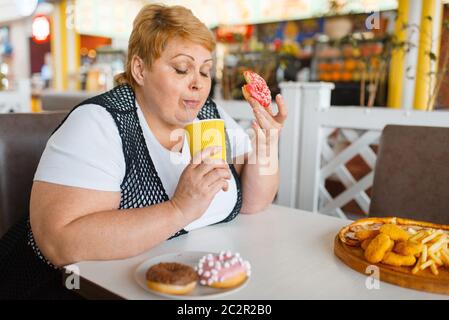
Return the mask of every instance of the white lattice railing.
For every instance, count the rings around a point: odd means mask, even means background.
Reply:
[[[370,199],[367,190],[372,186],[377,155],[371,146],[377,145],[383,128],[388,124],[449,127],[449,112],[441,111],[428,112],[397,110],[384,108],[330,107],[330,97],[333,84],[327,83],[285,83],[281,85],[283,95],[289,108],[289,117],[282,137],[280,154],[281,176],[281,184],[278,197],[279,204],[315,212],[346,217],[342,207],[354,200],[366,215],[369,210]],[[348,162],[356,156],[362,158],[368,169],[364,176],[356,178],[348,167]],[[328,179],[338,180],[345,190],[333,197],[325,185]],[[346,148],[340,148],[342,140]],[[337,130],[339,139],[334,139]]]
[[[384,108],[330,107],[331,90],[335,87],[330,83],[282,83],[281,89],[289,110],[287,119],[280,139],[280,168],[281,182],[276,200],[277,204],[347,218],[343,207],[352,201],[356,203],[363,213],[367,214],[369,210],[370,200],[367,190],[372,186],[377,155],[371,147],[377,144],[383,128],[388,124],[449,127],[449,112],[441,111],[428,112],[397,110]],[[251,110],[245,101],[216,101],[246,129],[253,118]],[[355,177],[347,163],[357,155],[366,163],[367,171],[363,177]],[[327,180],[337,180],[344,188],[343,192],[333,196],[326,186]],[[338,140],[334,137],[338,131]]]
[[[375,131],[363,131],[359,133],[355,130],[347,129],[341,129],[340,131],[343,138],[351,144],[339,153],[329,144],[329,134],[334,132],[336,129],[328,128],[323,128],[323,139],[321,152],[322,158],[322,166],[320,170],[319,193],[319,198],[318,211],[327,214],[337,215],[341,217],[346,217],[341,208],[350,201],[354,200],[365,214],[369,211],[370,199],[366,191],[372,185],[376,160],[376,155],[369,145],[377,144],[381,132]],[[356,179],[350,171],[346,164],[358,154],[369,167],[371,171],[358,181]],[[337,196],[333,198],[326,188],[325,181],[332,175],[340,181],[346,190]]]

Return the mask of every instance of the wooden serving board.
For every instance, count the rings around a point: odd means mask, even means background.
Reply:
[[[420,271],[416,274],[411,274],[412,267],[396,267],[383,264],[376,264],[379,268],[380,276],[380,280],[394,284],[403,287],[417,290],[449,295],[449,269],[446,267],[442,267],[438,268],[439,274],[437,277],[427,268],[426,270]],[[365,260],[363,250],[359,247],[354,247],[343,244],[338,235],[337,235],[334,242],[334,254],[338,257],[348,266],[357,271],[368,276],[371,273],[366,273],[367,268],[372,264]]]

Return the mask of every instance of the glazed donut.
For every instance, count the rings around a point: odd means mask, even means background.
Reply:
[[[245,99],[247,100],[251,97],[258,101],[261,106],[267,108],[271,105],[272,99],[270,90],[265,80],[261,76],[254,72],[249,70],[243,72],[244,79],[247,83],[242,87],[242,91]]]
[[[195,288],[198,278],[197,274],[193,268],[184,264],[172,262],[173,263],[161,263],[151,266],[146,273],[146,279],[148,288],[165,294],[182,295],[187,294]]]
[[[218,254],[209,254],[201,258],[196,268],[200,280],[200,284],[216,288],[230,288],[235,287],[244,282],[251,273],[251,267],[248,261],[245,261],[241,258],[239,253],[232,254],[230,251],[223,251]]]

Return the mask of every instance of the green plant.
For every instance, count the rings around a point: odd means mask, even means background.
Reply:
[[[382,43],[382,50],[374,56],[366,55],[361,55],[358,59],[363,67],[361,71],[360,90],[360,106],[373,107],[379,90],[380,84],[385,82],[386,80],[388,69],[392,56],[394,50],[399,50],[405,47],[406,43],[399,41],[397,37],[393,35],[386,35],[381,38],[375,39],[370,39],[366,37],[364,33],[349,34],[335,43],[336,46],[350,45],[354,48],[358,48],[371,42]],[[373,65],[372,60],[374,58],[378,61],[378,65]]]
[[[4,80],[6,78],[4,74],[0,72],[0,91],[4,90],[5,88],[3,79]]]
[[[442,55],[440,57],[442,64],[441,68],[436,67],[436,71],[432,71],[432,63],[438,64],[438,57],[436,53],[431,51],[427,53],[429,57],[429,63],[430,63],[428,75],[430,83],[429,87],[428,99],[426,109],[428,111],[434,110],[438,95],[442,85],[445,81],[445,78],[448,73],[449,61],[449,50],[441,51]],[[444,19],[443,24],[443,30],[449,31],[449,21]],[[432,48],[434,39],[433,34],[431,34],[432,44]],[[427,18],[432,22],[432,16]]]
[[[431,50],[424,53],[428,56],[429,70],[431,70],[424,75],[427,77],[428,84],[427,101],[425,111],[433,111],[437,102],[437,98],[441,88],[442,84],[447,83],[446,76],[448,75],[449,67],[449,50],[440,50],[440,57],[437,52]],[[409,39],[410,39],[415,32],[423,32],[419,26],[415,24],[404,24],[402,28],[410,30]],[[433,31],[431,27],[431,33],[424,34],[430,41],[430,47],[433,48],[435,44],[435,39]],[[407,42],[406,41],[407,53],[419,46],[409,40]],[[409,74],[413,67],[411,66],[407,66],[406,70],[408,79],[416,79],[416,76]],[[443,31],[449,32],[449,20],[444,20],[442,24],[443,26]],[[432,16],[427,16],[426,18],[430,23],[434,22]],[[442,68],[435,67],[433,66],[439,62]]]
[[[404,50],[405,53],[410,53],[411,50],[419,48],[417,44],[413,43],[410,39],[413,38],[414,34],[423,32],[418,25],[404,23],[402,26],[402,31],[408,31],[408,37],[406,41],[401,41],[394,35],[386,35],[382,41],[383,47],[380,57],[380,65],[378,69],[373,71],[371,65],[366,57],[359,58],[363,63],[364,67],[362,73],[360,84],[360,105],[364,107],[366,99],[366,87],[368,90],[368,98],[367,107],[373,107],[380,83],[385,79],[392,56],[393,52],[397,50]],[[425,75],[427,77],[428,85],[426,108],[427,112],[434,110],[438,95],[444,83],[449,83],[446,78],[449,73],[449,50],[442,50],[440,56],[435,52],[431,50],[425,53],[428,56],[429,70]],[[356,35],[352,34],[340,40],[343,43],[348,43],[355,47],[359,47],[368,40],[363,33]],[[433,28],[431,28],[431,32],[424,35],[430,42],[430,48],[434,47],[435,38],[433,32]],[[410,75],[413,66],[406,66],[406,76],[410,79],[416,79],[416,75]],[[449,33],[449,20],[443,20],[443,30]],[[434,21],[431,16],[425,18],[430,22]],[[367,74],[374,74],[374,77],[367,78]],[[439,62],[440,68],[432,66]]]

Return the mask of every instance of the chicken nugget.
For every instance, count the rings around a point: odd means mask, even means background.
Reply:
[[[373,230],[361,229],[363,230],[358,230],[355,234],[356,238],[360,241],[362,241],[373,238],[379,234],[379,230]]]
[[[361,247],[363,250],[367,250],[366,249],[373,239],[371,238],[365,240],[361,242]],[[394,247],[394,241],[391,241],[390,247],[388,248],[387,252],[392,251]]]
[[[366,250],[368,246],[372,240],[373,239],[367,239],[363,241],[362,240],[361,247],[363,250]]]
[[[365,258],[371,263],[376,263],[380,262],[383,258],[385,254],[392,246],[392,242],[393,242],[388,235],[381,233],[378,235],[370,242],[365,251]]]
[[[392,224],[385,224],[380,228],[380,232],[389,236],[391,240],[396,241],[404,241],[408,240],[410,236],[407,232],[396,225]]]
[[[387,252],[389,252],[393,250],[395,243],[392,239],[391,242],[391,243],[388,249],[387,248]]]
[[[394,266],[411,266],[415,264],[416,260],[415,256],[411,255],[404,256],[402,255],[397,254],[393,252],[387,252],[383,258],[382,263]]]
[[[421,253],[423,248],[423,244],[413,241],[408,240],[410,241],[401,241],[396,243],[394,248],[393,251],[401,255],[406,256],[419,256]]]

